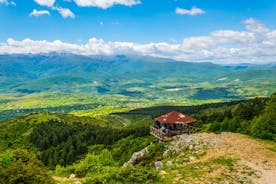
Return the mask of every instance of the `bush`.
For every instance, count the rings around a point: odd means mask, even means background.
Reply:
[[[141,137],[135,138],[134,136],[131,136],[121,139],[111,146],[111,151],[114,159],[121,165],[130,159],[133,153],[139,151],[143,149],[147,146],[152,142],[156,140],[153,136]]]
[[[24,150],[19,149],[15,151],[14,151],[12,155],[13,158],[8,161],[9,162],[3,162],[5,163],[4,167],[1,163],[0,168],[0,183],[15,184],[35,184],[33,183],[40,184],[49,184],[54,183],[53,179],[48,175],[48,172],[46,168],[35,156]]]
[[[252,135],[263,139],[268,139],[275,140],[276,142],[276,94],[274,94],[268,102],[266,107],[264,113],[262,114],[253,121],[252,126]]]
[[[160,179],[157,172],[154,170],[147,169],[142,167],[131,167],[121,168],[105,167],[101,173],[93,173],[91,172],[88,176],[85,183],[87,184],[114,183],[134,183],[138,184],[143,183],[155,183],[159,181]]]

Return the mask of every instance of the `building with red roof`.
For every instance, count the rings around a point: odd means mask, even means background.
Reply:
[[[171,111],[173,112],[170,112],[159,117],[155,118],[155,121],[162,122],[160,123],[173,124],[187,124],[196,122],[196,119],[189,116],[176,111]]]
[[[168,113],[154,119],[155,121],[155,125],[151,126],[150,129],[150,133],[159,139],[164,141],[169,140],[174,136],[182,134],[191,134],[195,132],[196,128],[191,125],[197,121],[196,119],[185,114],[175,111],[173,111]]]

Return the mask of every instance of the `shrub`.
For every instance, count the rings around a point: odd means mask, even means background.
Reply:
[[[46,168],[35,156],[24,150],[18,149],[13,152],[12,156],[13,158],[9,161],[8,165],[2,166],[1,164],[0,169],[0,183],[14,184],[18,184],[22,183],[27,184],[34,184],[32,183],[41,184],[49,184],[54,183],[53,179],[48,175],[48,172]]]

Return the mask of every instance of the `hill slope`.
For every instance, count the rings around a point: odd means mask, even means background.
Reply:
[[[142,107],[158,105],[180,105],[209,103],[225,101],[246,99],[258,96],[269,96],[276,90],[275,65],[241,65],[225,66],[208,63],[201,63],[181,62],[172,60],[149,57],[135,56],[94,56],[88,57],[69,54],[57,54],[53,53],[44,55],[0,55],[0,120],[4,120],[26,114],[32,112],[51,112],[79,114],[93,114],[101,110],[106,114],[119,111],[117,109],[133,109],[138,107]],[[101,109],[102,106],[109,107],[105,109]]]
[[[122,94],[128,96],[137,96],[146,95],[145,92],[151,92],[146,89],[142,90],[142,88],[149,88],[153,91],[163,89],[164,91],[183,90],[187,88],[192,88],[191,83],[198,84],[203,83],[216,84],[246,85],[241,81],[248,81],[248,75],[252,82],[262,79],[271,80],[275,80],[275,69],[274,65],[255,66],[223,66],[210,63],[201,63],[179,62],[172,60],[149,57],[133,56],[96,56],[90,57],[67,54],[50,54],[46,55],[0,55],[0,89],[4,92],[32,93],[45,92],[61,92],[70,93],[79,92],[93,94],[103,94],[107,93],[114,94]],[[207,87],[202,84],[197,88]],[[219,87],[227,87],[224,85],[220,85]],[[266,85],[265,89],[269,89]]]

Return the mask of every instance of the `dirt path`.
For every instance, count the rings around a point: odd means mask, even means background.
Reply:
[[[212,149],[208,150],[206,155],[194,161],[189,163],[193,163],[204,162],[212,158],[216,158],[221,156],[225,156],[239,159],[239,163],[242,165],[246,165],[255,171],[258,177],[252,177],[253,182],[257,184],[276,184],[276,153],[268,149],[269,146],[271,146],[270,144],[253,139],[245,135],[232,133],[223,133],[217,136],[224,141],[229,147],[224,148],[220,149]]]
[[[229,154],[240,159],[241,162],[256,171],[260,178],[253,179],[254,183],[263,184],[276,184],[276,152],[272,151],[268,149],[267,150],[268,144],[260,142],[256,140],[250,138],[244,135],[239,134],[227,133],[222,133],[220,136],[230,147],[225,150],[225,154]]]

